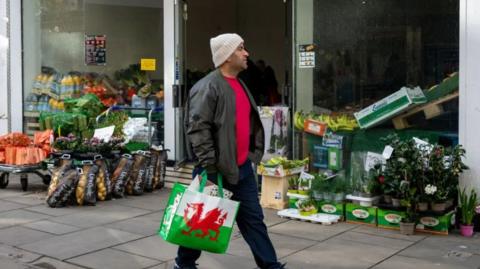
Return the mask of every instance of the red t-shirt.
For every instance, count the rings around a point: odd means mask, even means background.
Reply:
[[[248,97],[245,91],[240,83],[237,78],[231,78],[225,77],[225,78],[235,92],[236,102],[236,130],[237,152],[237,164],[242,165],[247,159],[249,150],[250,134],[250,119],[251,105]]]

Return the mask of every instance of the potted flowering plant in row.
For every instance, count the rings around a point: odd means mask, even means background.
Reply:
[[[468,196],[466,189],[463,189],[459,194],[459,199],[460,203],[459,205],[461,213],[461,218],[460,231],[463,236],[470,237],[473,235],[474,228],[473,221],[474,216],[476,212],[477,200],[477,194],[473,188]]]

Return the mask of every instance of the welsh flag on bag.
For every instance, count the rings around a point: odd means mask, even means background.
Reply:
[[[234,201],[223,198],[222,176],[218,175],[218,197],[208,195],[203,193],[207,180],[207,176],[205,172],[197,176],[188,188],[176,182],[170,195],[168,203],[165,209],[158,233],[163,239],[171,243],[190,248],[216,253],[225,253],[228,247],[233,228],[234,221],[239,207],[239,202]]]

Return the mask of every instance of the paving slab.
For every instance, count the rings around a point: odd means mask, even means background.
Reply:
[[[280,223],[283,223],[288,221],[288,219],[279,217],[277,214],[278,210],[264,208],[263,210],[264,216],[264,221],[268,228],[269,227],[270,227]]]
[[[58,223],[53,222],[48,220],[42,220],[40,221],[34,222],[23,225],[24,226],[29,228],[32,229],[49,233],[57,235],[60,235],[77,231],[81,229],[81,228],[76,227],[69,225]]]
[[[161,193],[160,191],[156,193],[145,193],[141,196],[128,196],[122,199],[116,199],[115,202],[120,205],[127,205],[132,207],[154,211],[163,210],[168,202],[168,197],[167,193],[163,191]]]
[[[28,205],[12,202],[10,202],[6,200],[1,200],[0,198],[0,212],[8,211],[12,210],[17,209],[28,207]]]
[[[359,268],[366,269],[380,262],[396,253],[396,250],[352,241],[341,240],[336,238],[332,238],[306,249],[286,257],[280,260],[287,262],[289,268],[302,268],[306,269],[331,268]]]
[[[39,269],[83,269],[86,267],[81,267],[70,263],[57,260],[52,258],[47,257],[43,257],[37,261],[30,263],[35,266]]]
[[[97,207],[90,207],[86,210],[75,214],[67,215],[56,217],[51,219],[51,221],[85,228],[97,226],[106,224],[150,213],[150,211],[124,206],[110,204],[112,205],[105,206],[101,208]]]
[[[3,198],[3,200],[28,205],[36,205],[45,204],[46,202],[46,193],[44,192],[40,192],[36,193],[30,193],[23,195],[9,197]]]
[[[19,261],[23,263],[29,263],[34,261],[40,258],[41,256],[35,253],[33,253],[17,248],[3,244],[0,243],[0,256],[7,257],[10,259],[14,259]],[[1,267],[0,268],[4,268],[2,263],[0,263]]]
[[[112,223],[105,226],[112,228],[137,234],[148,236],[155,235],[159,227],[160,219],[154,221],[151,216],[140,216],[142,217],[137,217],[117,222]]]
[[[449,236],[433,236],[425,239],[399,253],[399,255],[431,262],[440,262],[445,264],[466,266],[469,268],[479,269],[480,265],[480,255],[478,255],[480,250],[480,240],[478,236],[471,238],[465,238],[458,236],[451,235]]]
[[[257,268],[253,258],[249,258],[241,257],[236,256],[227,254],[222,254],[202,253],[201,258],[196,262],[200,265],[196,266],[200,269],[250,269]],[[157,266],[148,269],[172,269],[175,261],[170,261],[167,263],[161,264]]]
[[[64,260],[105,248],[131,241],[139,238],[142,236],[118,230],[101,227],[96,227],[89,229],[80,231],[64,235],[53,237],[45,240],[41,240],[34,243],[18,246],[22,249],[46,255],[60,260]]]
[[[24,244],[30,243],[49,238],[53,237],[54,235],[47,233],[30,229],[20,226],[10,227],[12,228],[0,229],[0,242],[12,246],[18,246]]]
[[[278,258],[281,258],[299,251],[314,245],[318,243],[317,241],[310,240],[283,235],[275,234],[269,234],[270,238],[274,246]],[[230,244],[227,253],[237,256],[245,257],[250,258],[254,258],[248,245],[243,238],[239,238],[230,241]]]
[[[313,240],[321,241],[352,229],[356,228],[358,225],[341,222],[331,225],[313,224],[309,222],[305,222],[293,220],[289,220],[289,221],[272,226],[267,230],[271,233],[274,233],[287,235]]]
[[[26,209],[26,210],[43,214],[55,217],[59,216],[75,214],[79,212],[80,210],[81,212],[80,207],[75,206],[58,208],[53,208],[49,207],[46,203],[41,205],[31,206],[27,208]]]
[[[48,216],[42,214],[26,211],[28,210],[19,209],[17,210],[8,211],[0,213],[0,229],[3,228],[11,226],[19,225],[39,220],[48,218]]]
[[[476,266],[471,266],[462,264],[458,264],[453,265],[441,260],[431,261],[409,257],[399,256],[394,256],[390,258],[371,268],[374,269],[403,269],[407,268],[424,269],[454,269],[452,268],[459,269],[476,269],[480,268],[480,265]]]
[[[415,242],[422,240],[427,237],[425,234],[405,235],[400,234],[399,230],[388,229],[373,227],[365,225],[359,225],[358,227],[352,230],[353,231],[372,235],[376,235],[395,239],[400,239]]]
[[[17,260],[12,259],[0,255],[0,264],[2,269],[4,268],[7,269],[33,269],[32,267],[21,262]]]
[[[120,250],[134,254],[162,261],[166,261],[174,259],[176,255],[178,247],[179,246],[168,243],[158,236],[154,235],[149,237],[138,240],[113,247],[115,249]]]
[[[354,231],[348,231],[337,236],[336,239],[344,240],[349,241],[353,241],[366,244],[371,245],[388,248],[399,251],[404,249],[413,244],[414,242],[401,239],[395,239],[381,236],[371,235],[363,233],[359,233]]]
[[[99,269],[111,268],[120,269],[140,269],[153,266],[162,263],[159,261],[155,260],[124,252],[119,250],[109,248],[103,250],[71,259],[67,260],[67,261],[72,263],[90,268]]]

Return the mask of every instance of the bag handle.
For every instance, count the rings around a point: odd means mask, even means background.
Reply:
[[[222,179],[222,175],[219,173],[217,173],[217,179],[218,191],[218,195],[220,198],[224,198],[223,187]],[[203,193],[204,188],[207,182],[208,176],[207,177],[207,173],[204,169],[200,175],[201,177],[200,187],[199,188],[199,192]]]

